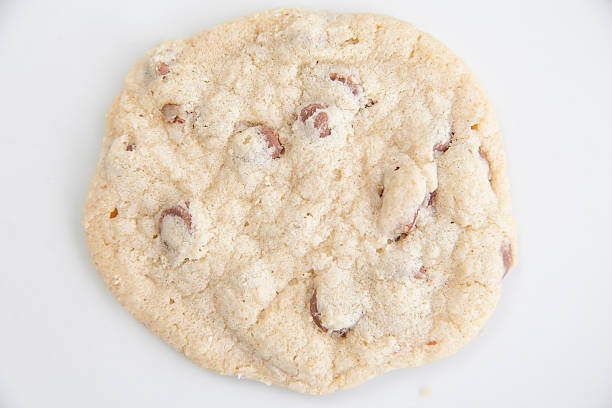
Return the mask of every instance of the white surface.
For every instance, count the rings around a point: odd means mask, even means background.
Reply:
[[[0,407],[219,406],[331,406],[472,407],[612,407],[612,269],[610,265],[612,217],[612,1],[404,1],[304,1],[291,4],[347,11],[382,12],[410,21],[448,44],[479,76],[497,108],[506,147],[519,239],[519,262],[504,282],[504,292],[499,308],[480,337],[456,355],[424,367],[392,372],[357,388],[325,397],[306,396],[253,382],[224,377],[200,369],[158,339],[124,311],[105,288],[89,259],[80,222],[84,197],[99,152],[105,124],[104,116],[131,65],[146,51],[164,39],[188,36],[233,17],[280,5],[276,2],[145,0],[133,3],[122,0],[83,2],[54,1],[35,3],[0,0],[0,177],[3,194],[0,207]],[[429,385],[433,392],[421,397],[420,390]]]

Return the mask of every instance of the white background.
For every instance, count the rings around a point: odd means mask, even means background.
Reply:
[[[249,381],[220,376],[199,368],[166,345],[122,309],[102,283],[90,261],[80,223],[83,202],[104,134],[105,114],[131,65],[146,51],[165,39],[190,36],[205,28],[248,13],[282,5],[273,1],[102,0],[90,2],[50,1],[46,3],[0,0],[0,329],[0,407],[138,407],[215,406],[272,407],[317,406],[484,407],[612,407],[612,159],[612,0],[536,1],[296,1],[285,4],[349,11],[385,13],[411,22],[442,40],[471,66],[489,92],[498,113],[507,154],[514,207],[519,233],[518,263],[505,280],[500,306],[480,336],[456,355],[424,367],[391,372],[354,389],[323,397],[307,396]],[[431,387],[430,395],[421,396],[422,387]]]

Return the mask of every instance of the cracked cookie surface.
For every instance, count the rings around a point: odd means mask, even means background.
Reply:
[[[493,312],[500,294],[501,280],[513,263],[516,244],[502,142],[490,103],[470,70],[441,43],[407,23],[385,16],[279,9],[244,17],[212,28],[186,40],[167,41],[151,51],[132,68],[110,112],[101,155],[85,204],[84,226],[92,258],[102,277],[123,306],[164,340],[198,364],[223,374],[238,375],[317,395],[352,386],[392,369],[419,365],[453,353],[475,336]]]

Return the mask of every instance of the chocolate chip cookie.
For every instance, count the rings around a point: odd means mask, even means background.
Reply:
[[[356,385],[394,368],[416,366],[451,354],[475,337],[496,307],[502,279],[514,261],[515,236],[502,142],[493,110],[483,90],[466,65],[438,41],[409,24],[389,17],[279,8],[228,22],[185,40],[167,41],[145,55],[132,69],[110,111],[100,159],[86,199],[83,222],[92,259],[109,288],[125,308],[170,345],[201,366],[223,374],[247,377],[306,393],[321,394]]]

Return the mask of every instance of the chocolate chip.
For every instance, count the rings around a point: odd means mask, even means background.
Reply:
[[[259,125],[259,131],[265,138],[269,148],[275,148],[272,154],[272,158],[275,159],[279,158],[284,151],[284,146],[280,142],[278,133],[273,129],[265,125]]]
[[[132,144],[128,144],[126,147],[126,151],[130,151],[130,152],[134,150],[135,148],[136,147]]]
[[[319,137],[322,138],[329,136],[331,133],[331,131],[328,126],[328,116],[326,112],[319,112],[315,117],[314,123],[314,127],[320,131]]]
[[[331,130],[329,129],[328,122],[329,118],[326,112],[315,112],[320,109],[324,109],[328,107],[326,104],[312,103],[303,108],[300,113],[300,117],[301,121],[305,123],[309,118],[315,114],[313,126],[319,131],[319,137],[323,138],[328,136],[331,134]]]
[[[449,142],[443,143],[438,143],[434,145],[433,150],[436,151],[442,152],[442,153],[447,151],[450,146],[450,140]]]
[[[513,263],[513,257],[512,248],[510,242],[504,242],[501,247],[501,250],[504,268],[504,273],[502,277],[502,278],[505,277]]]
[[[443,153],[447,151],[449,148],[452,140],[454,136],[454,132],[452,131],[451,130],[450,135],[448,141],[443,143],[436,143],[433,148],[434,151],[438,151]]]
[[[340,75],[337,73],[331,73],[330,72],[329,77],[332,81],[338,81],[347,85],[354,96],[358,95],[361,89],[361,86],[355,82],[353,77],[351,76],[344,76]]]
[[[330,332],[330,330],[322,324],[318,310],[316,293],[318,292],[314,289],[313,293],[310,300],[310,313],[316,326],[324,333]],[[345,337],[350,328],[344,328],[340,329],[331,331],[331,334],[340,337]]]
[[[427,207],[431,206],[432,205],[435,198],[437,194],[437,190],[432,191],[434,192],[429,193],[429,197],[427,203]]]
[[[302,122],[306,122],[306,120],[312,116],[315,112],[316,111],[320,109],[324,109],[328,107],[328,105],[326,104],[313,103],[306,106],[301,110],[300,114],[300,118]]]
[[[177,205],[172,207],[167,208],[163,210],[160,216],[158,223],[158,227],[161,236],[163,220],[167,216],[173,216],[178,217],[182,219],[186,226],[188,231],[191,232],[192,226],[192,222],[191,215],[188,210],[189,206],[189,202],[185,202],[185,208],[181,205]]]
[[[419,270],[414,274],[414,278],[420,280],[426,278],[427,271],[426,270],[424,266],[421,266]]]
[[[178,123],[182,124],[186,121],[179,116],[181,112],[181,108],[179,104],[169,103],[161,107],[161,112],[165,120],[169,123]]]
[[[399,227],[399,234],[395,239],[396,242],[406,237],[414,225],[415,225],[419,210],[417,209],[411,222],[404,224]]]
[[[157,73],[163,76],[169,73],[170,71],[169,67],[168,66],[165,62],[159,62],[156,67]]]

